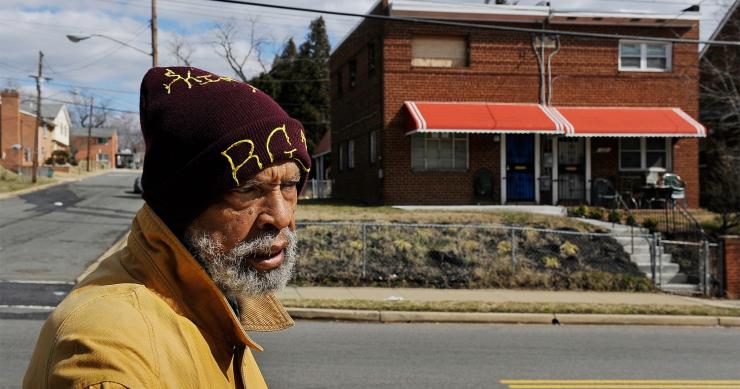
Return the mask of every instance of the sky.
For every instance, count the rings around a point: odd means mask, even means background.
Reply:
[[[0,88],[18,88],[24,97],[35,95],[35,83],[28,75],[36,74],[39,50],[44,52],[44,76],[52,78],[43,84],[42,96],[58,100],[73,100],[72,93],[92,94],[97,102],[105,102],[110,108],[138,112],[138,89],[142,77],[151,64],[150,56],[101,37],[95,37],[76,43],[70,42],[65,36],[69,34],[102,34],[125,42],[146,52],[151,52],[149,23],[151,0],[3,0],[0,4]],[[175,40],[186,41],[193,50],[191,65],[222,75],[233,75],[227,64],[216,52],[216,24],[234,22],[238,27],[236,48],[243,53],[249,46],[250,26],[254,23],[255,36],[263,43],[261,60],[268,68],[274,56],[291,36],[299,45],[304,39],[310,22],[317,14],[217,3],[205,0],[157,0],[159,66],[177,64],[170,48]],[[701,8],[701,39],[708,39],[732,0],[551,0],[552,7],[558,10],[658,11],[675,14],[688,5],[699,3]],[[364,14],[376,0],[280,0],[269,3]],[[336,45],[358,22],[358,18],[329,16],[325,17],[331,45]],[[256,75],[263,68],[254,56],[248,62],[249,74]],[[539,0],[519,0],[520,5],[532,5]],[[468,3],[479,3],[483,1],[459,0]]]

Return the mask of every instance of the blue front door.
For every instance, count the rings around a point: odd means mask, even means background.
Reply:
[[[534,192],[535,188],[534,181],[534,134],[510,134],[506,136],[506,173],[507,201],[512,202],[522,201],[526,202],[530,202],[535,200]]]

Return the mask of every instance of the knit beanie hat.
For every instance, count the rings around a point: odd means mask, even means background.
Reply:
[[[310,168],[311,160],[307,150],[306,140],[301,123],[291,117],[268,95],[248,84],[191,67],[158,67],[148,70],[142,81],[140,96],[140,122],[146,145],[146,150],[142,180],[143,198],[176,235],[180,236],[187,226],[210,205],[217,201],[225,191],[238,187],[266,167],[285,161],[294,161],[301,172],[301,180],[298,189],[302,188]]]

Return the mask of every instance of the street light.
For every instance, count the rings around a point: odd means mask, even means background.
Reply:
[[[153,61],[153,65],[156,66],[154,54],[141,49],[131,45],[125,42],[109,36],[101,34],[91,34],[87,35],[66,35],[67,39],[72,42],[75,43],[94,37],[99,37],[107,39],[115,42],[122,45],[130,48],[147,55],[152,57]]]

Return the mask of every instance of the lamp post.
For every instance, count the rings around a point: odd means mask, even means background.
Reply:
[[[117,43],[135,50],[142,53],[152,57],[152,63],[153,67],[157,67],[157,60],[156,56],[154,52],[148,52],[144,50],[137,47],[131,45],[125,42],[109,36],[101,34],[75,35],[66,35],[67,39],[72,42],[75,43],[94,37],[98,37],[107,39]]]

